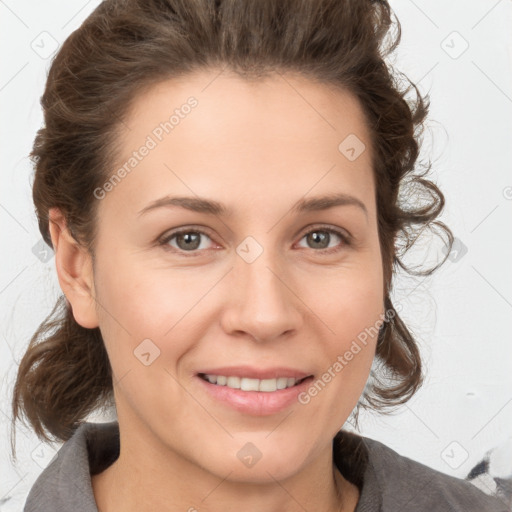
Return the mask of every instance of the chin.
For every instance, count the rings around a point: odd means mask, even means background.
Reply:
[[[306,464],[306,451],[303,442],[293,441],[289,438],[290,447],[284,447],[281,441],[274,442],[269,438],[273,435],[266,431],[255,435],[247,434],[242,439],[238,439],[233,449],[223,446],[219,446],[219,453],[211,455],[210,462],[216,461],[210,471],[219,474],[223,479],[227,474],[229,480],[238,482],[273,483],[277,480],[287,479],[301,467]]]

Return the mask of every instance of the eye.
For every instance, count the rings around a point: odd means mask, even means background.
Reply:
[[[180,252],[191,252],[209,249],[203,246],[201,238],[204,237],[210,240],[212,239],[203,231],[195,229],[187,228],[181,230],[175,231],[163,237],[159,242],[166,250],[176,250]],[[171,244],[175,240],[176,245]]]
[[[301,238],[311,245],[313,249],[319,249],[317,252],[328,254],[334,253],[342,250],[343,246],[347,246],[350,245],[350,237],[346,234],[333,228],[319,227],[309,231]],[[333,238],[333,235],[342,241],[341,248],[339,243],[335,246],[328,247]]]
[[[211,237],[205,232],[199,229],[189,227],[174,231],[164,236],[159,240],[159,244],[166,250],[181,253],[190,253],[185,256],[195,256],[199,251],[211,248],[206,246],[202,243],[205,239],[212,241]],[[350,246],[350,235],[332,228],[322,227],[316,227],[303,235],[301,240],[306,239],[306,242],[317,252],[324,254],[330,254],[340,251],[345,246]],[[329,246],[333,239],[333,235],[343,243],[333,246]]]

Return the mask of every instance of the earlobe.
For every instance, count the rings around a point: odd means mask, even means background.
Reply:
[[[96,310],[93,274],[92,259],[90,254],[85,247],[75,240],[68,229],[66,219],[59,208],[51,208],[49,212],[49,228],[55,255],[56,269],[60,286],[72,309],[73,315],[77,323],[86,328],[94,328],[99,326]]]

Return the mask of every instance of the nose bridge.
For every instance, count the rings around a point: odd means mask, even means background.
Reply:
[[[292,292],[288,287],[287,276],[279,268],[279,258],[275,251],[261,248],[258,252],[254,242],[249,240],[245,246],[243,242],[237,249],[236,259],[232,273],[232,285],[237,290],[229,302],[229,307],[225,317],[225,327],[230,331],[243,331],[260,341],[272,339],[290,330],[298,328],[301,316],[297,308],[297,303]]]

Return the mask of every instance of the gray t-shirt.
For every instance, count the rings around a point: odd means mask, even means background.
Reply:
[[[355,512],[508,512],[507,507],[497,498],[485,494],[469,482],[447,475],[399,454],[378,441],[349,432],[341,431],[333,439],[333,458],[342,475],[360,488],[360,498]],[[91,484],[91,476],[104,470],[118,458],[120,446],[118,422],[98,423],[85,422],[80,425],[69,440],[64,443],[53,460],[41,473],[32,487],[25,503],[24,512],[98,512]]]

